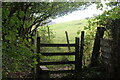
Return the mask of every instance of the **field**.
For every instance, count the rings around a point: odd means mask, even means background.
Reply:
[[[52,30],[55,35],[55,38],[53,38],[54,43],[67,43],[66,40],[66,39],[65,31],[69,32],[68,33],[70,43],[74,43],[75,39],[75,37],[79,37],[81,36],[76,33],[79,31],[80,31],[84,30],[84,26],[88,26],[86,25],[88,24],[86,19],[82,19],[84,20],[78,20],[69,22],[54,24],[55,25],[50,25],[50,29]]]

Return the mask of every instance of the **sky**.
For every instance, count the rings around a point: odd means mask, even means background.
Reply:
[[[85,19],[87,17],[93,17],[93,15],[97,15],[102,14],[103,11],[96,9],[97,4],[96,6],[96,4],[94,4],[90,5],[87,9],[83,10],[78,10],[71,13],[65,16],[60,17],[52,20],[52,22],[59,23],[72,21],[76,20]]]

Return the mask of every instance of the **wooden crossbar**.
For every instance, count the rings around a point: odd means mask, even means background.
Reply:
[[[70,45],[66,44],[40,44],[40,47],[66,47],[70,46],[71,47],[75,47],[75,44],[68,44]]]
[[[75,64],[75,61],[67,61],[65,62],[40,62],[40,65],[54,65],[67,64]]]
[[[50,53],[46,52],[41,52],[42,55],[47,56],[55,56],[64,55],[62,56],[67,55],[75,55],[75,52],[56,52],[52,53],[48,52]]]

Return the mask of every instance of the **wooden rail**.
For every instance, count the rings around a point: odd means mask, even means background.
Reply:
[[[66,47],[70,46],[71,47],[75,47],[75,44],[68,44],[70,45],[66,44],[40,44],[40,47]]]
[[[54,65],[67,64],[75,64],[75,61],[67,61],[65,62],[40,62],[40,65]]]
[[[57,56],[62,55],[60,56],[64,55],[62,56],[67,55],[75,55],[75,52],[56,52],[52,53],[48,52],[41,52],[42,55],[47,56]]]

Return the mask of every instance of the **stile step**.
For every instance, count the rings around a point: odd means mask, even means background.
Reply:
[[[56,71],[44,70],[45,71],[50,73],[50,74],[63,73],[75,73],[75,70],[60,70]]]

